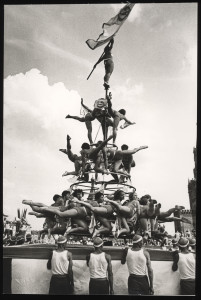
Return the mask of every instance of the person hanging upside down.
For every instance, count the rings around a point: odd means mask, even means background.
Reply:
[[[110,92],[108,97],[107,95],[108,107],[108,112],[113,119],[113,136],[114,134],[113,143],[115,144],[119,122],[122,120],[125,120],[125,122],[131,125],[136,124],[135,122],[132,122],[128,120],[125,116],[126,115],[126,111],[123,109],[121,109],[118,111],[112,109],[112,102],[111,104],[112,95]]]

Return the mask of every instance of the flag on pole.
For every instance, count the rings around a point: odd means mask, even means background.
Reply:
[[[114,37],[119,30],[120,28],[128,17],[132,9],[135,4],[133,3],[128,3],[122,8],[121,9],[117,15],[109,20],[107,23],[103,23],[102,27],[103,31],[104,32],[100,34],[97,40],[89,39],[86,42],[90,49],[91,48],[93,50],[98,47],[108,42],[113,37]]]

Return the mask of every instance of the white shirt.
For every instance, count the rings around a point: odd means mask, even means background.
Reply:
[[[52,274],[57,275],[64,275],[68,274],[68,271],[69,261],[67,257],[67,250],[60,252],[54,250],[53,253],[51,262],[52,270]]]
[[[128,249],[127,256],[126,255],[126,260],[128,268],[129,274],[140,275],[144,275],[148,274],[146,272],[147,267],[146,269],[147,260],[144,254],[144,250],[143,249],[137,250],[139,251],[134,251],[130,249]]]
[[[195,257],[194,257],[193,253],[189,253],[185,254],[183,253],[179,253],[179,257],[178,266],[180,275],[180,279],[195,279]]]
[[[105,278],[107,277],[107,273],[108,263],[105,257],[105,252],[101,252],[103,253],[97,254],[91,253],[90,255],[89,266],[90,278],[96,279],[97,278]]]

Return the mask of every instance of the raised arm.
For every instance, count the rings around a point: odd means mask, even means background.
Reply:
[[[87,107],[83,102],[83,98],[81,98],[81,104],[88,112],[92,113],[92,110]]]

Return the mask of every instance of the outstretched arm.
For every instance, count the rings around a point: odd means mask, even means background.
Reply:
[[[83,98],[81,98],[81,104],[88,112],[92,113],[92,110],[87,107],[83,102]]]

